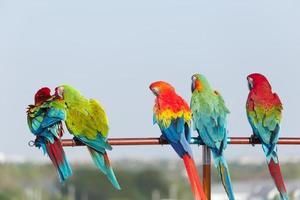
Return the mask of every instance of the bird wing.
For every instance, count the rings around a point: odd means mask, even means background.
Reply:
[[[227,138],[227,127],[226,118],[229,111],[226,107],[224,101],[222,97],[219,93],[215,91],[212,95],[201,93],[195,92],[192,97],[191,106],[193,113],[194,127],[198,132],[200,136],[204,143],[213,149],[215,149],[221,152],[225,148],[227,143],[225,142]]]
[[[77,100],[74,102],[68,102],[67,113],[67,117],[66,124],[70,132],[79,140],[94,149],[100,152],[104,153],[105,149],[112,149],[110,145],[107,143],[106,139],[108,132],[108,120],[104,110],[98,101],[94,99],[88,100],[82,96],[79,98],[74,98]]]
[[[191,137],[190,128],[190,116],[191,114],[189,109],[187,110],[183,100],[179,97],[175,96],[177,97],[172,97],[173,99],[172,103],[169,106],[168,103],[164,102],[165,103],[164,107],[160,106],[160,102],[158,100],[154,108],[154,122],[157,122],[159,126],[164,137],[170,142],[172,146],[175,150],[181,157],[187,153],[192,157],[192,152],[189,145],[189,141]],[[171,97],[165,100],[170,101]],[[175,107],[180,109],[174,109]]]
[[[247,116],[255,134],[261,139],[263,143],[269,145],[274,144],[276,143],[278,139],[279,127],[282,115],[281,116],[282,110],[282,105],[277,94],[273,94],[273,99],[269,102],[273,103],[270,105],[266,105],[262,102],[256,100],[254,95],[249,95],[248,101],[247,104],[248,108],[247,109]]]

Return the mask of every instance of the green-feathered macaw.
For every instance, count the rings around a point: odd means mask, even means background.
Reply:
[[[66,112],[66,126],[70,133],[74,135],[74,139],[78,140],[87,145],[87,147],[92,157],[94,162],[99,169],[105,174],[116,189],[121,189],[119,184],[116,178],[110,163],[106,150],[112,150],[112,148],[107,141],[107,137],[109,129],[107,117],[103,108],[97,100],[93,99],[88,99],[82,96],[79,91],[72,87],[68,85],[63,85],[55,88],[55,96],[57,101],[64,105],[64,109]]]
[[[227,145],[227,116],[229,112],[222,97],[218,92],[213,90],[204,75],[198,74],[192,75],[192,92],[191,105],[193,124],[194,128],[199,134],[200,138],[211,150],[214,160],[215,166],[218,170],[223,185],[230,200],[235,200],[234,195],[227,163],[224,157],[224,151]]]
[[[67,180],[72,174],[71,167],[67,159],[61,144],[61,138],[63,134],[63,129],[62,122],[64,121],[66,116],[64,110],[61,109],[61,105],[54,101],[49,88],[44,87],[44,88],[39,89],[35,95],[35,101],[34,105],[29,105],[27,112],[27,119],[30,130],[36,137],[35,146],[42,149],[44,153],[48,155],[51,160],[53,165],[56,169],[59,176],[60,181],[63,182]]]

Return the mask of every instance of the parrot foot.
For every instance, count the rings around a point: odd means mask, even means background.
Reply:
[[[74,139],[75,144],[81,144],[82,143],[77,137],[73,137],[73,141]]]
[[[40,145],[44,143],[44,138],[40,136],[37,136],[35,140],[30,142],[29,141],[29,145],[33,145],[32,146],[40,148],[42,145]]]
[[[255,146],[255,141],[259,140],[258,139],[258,137],[253,134],[252,134],[250,138],[250,142],[253,147]]]
[[[165,144],[167,140],[166,140],[165,136],[161,135],[159,138],[159,143],[161,144]]]
[[[206,145],[205,144],[200,136],[200,134],[197,138],[197,142],[198,146],[202,145]]]

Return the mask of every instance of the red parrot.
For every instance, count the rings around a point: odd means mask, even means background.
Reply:
[[[156,97],[155,103],[153,111],[154,112],[153,119],[154,124],[157,123],[162,133],[161,137],[167,140],[179,156],[183,161],[186,169],[194,196],[196,200],[207,200],[203,190],[198,173],[195,162],[192,155],[192,151],[189,145],[189,142],[191,138],[190,125],[191,127],[191,111],[187,103],[180,96],[176,94],[175,89],[168,83],[162,81],[158,81],[151,84],[150,89]]]
[[[280,125],[281,120],[282,116],[282,104],[277,94],[272,92],[272,88],[266,77],[261,74],[255,73],[251,74],[247,77],[250,93],[249,91],[248,99],[246,104],[247,116],[250,124],[252,128],[253,132],[252,138],[255,137],[259,139],[262,144],[263,150],[266,156],[267,161],[270,173],[280,194],[281,200],[287,200],[288,198],[286,189],[283,178],[281,174],[280,166],[277,153],[277,143],[279,135]]]

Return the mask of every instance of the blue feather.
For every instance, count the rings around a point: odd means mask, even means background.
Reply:
[[[223,155],[217,154],[219,153],[214,153],[214,151],[212,151],[213,153],[215,167],[218,168],[220,177],[223,185],[229,198],[229,200],[233,200],[235,199],[233,191],[232,186],[230,175],[227,163]]]
[[[191,158],[192,156],[192,151],[189,144],[188,140],[190,139],[189,128],[190,127],[186,124],[184,124],[184,119],[182,122],[182,119],[176,119],[178,120],[173,120],[168,128],[160,127],[163,135],[171,145],[179,156],[182,157],[184,156],[182,155],[188,154]]]
[[[157,123],[156,115],[157,114],[153,113],[153,125]]]
[[[118,182],[111,166],[110,165],[109,161],[104,159],[104,154],[108,155],[106,154],[105,150],[104,153],[100,152],[97,151],[89,147],[88,148],[89,150],[92,158],[94,162],[98,169],[104,173],[116,189],[121,190],[121,188]]]
[[[76,135],[75,138],[77,139],[88,146],[98,151],[99,152],[104,153],[106,149],[107,150],[112,150],[112,148],[110,144],[106,142],[106,140],[101,134],[97,134],[97,137],[94,139],[89,139],[86,137],[82,135]]]
[[[56,168],[60,181],[63,182],[72,175],[72,170],[70,165],[66,158],[60,142],[60,136],[61,124],[62,120],[66,117],[64,112],[60,110],[49,108],[51,109],[40,109],[36,112],[34,117],[29,118],[29,122],[31,122],[29,126],[33,134],[36,135],[35,146],[42,149],[43,153],[48,155],[51,159],[53,164]]]

